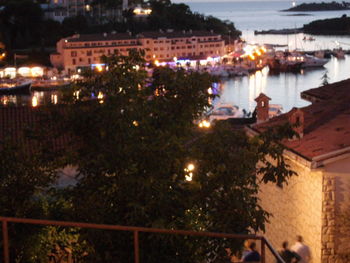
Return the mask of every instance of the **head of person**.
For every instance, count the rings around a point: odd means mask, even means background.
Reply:
[[[297,235],[296,237],[296,241],[302,243],[303,241],[303,237],[301,235]]]
[[[249,247],[253,252],[256,248],[256,243],[253,241],[251,241],[249,245]]]
[[[288,242],[286,241],[285,240],[282,244],[282,248],[285,249],[289,248],[288,247]]]
[[[249,249],[249,248],[251,241],[249,240],[245,240],[244,243],[244,247],[245,249]]]

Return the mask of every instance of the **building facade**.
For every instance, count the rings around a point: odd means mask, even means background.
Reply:
[[[282,142],[286,147],[285,156],[291,169],[297,172],[298,176],[293,176],[282,189],[273,184],[265,184],[261,185],[259,196],[263,208],[272,214],[266,228],[266,236],[276,248],[280,248],[283,241],[288,241],[293,245],[296,235],[303,235],[306,244],[310,247],[312,255],[312,263],[344,263],[350,261],[350,238],[348,234],[350,226],[350,111],[349,96],[350,80],[346,80],[319,88],[303,92],[302,97],[307,99],[314,104],[303,108],[294,109],[287,113],[271,119],[263,121],[249,128],[248,133],[260,133],[268,128],[288,122],[292,124],[300,123],[293,127],[300,137]]]
[[[181,58],[194,59],[198,58],[217,57],[225,54],[225,43],[221,36],[212,32],[206,31],[185,31],[177,32],[146,32],[133,36],[128,33],[107,33],[95,35],[76,35],[60,40],[57,44],[57,52],[50,56],[52,65],[56,68],[63,69],[69,72],[74,72],[81,67],[90,67],[91,65],[101,63],[101,55],[107,56],[115,53],[127,55],[130,49],[145,50],[145,61],[173,61]]]

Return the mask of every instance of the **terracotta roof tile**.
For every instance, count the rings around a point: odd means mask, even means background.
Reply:
[[[350,79],[349,79],[342,81],[323,86],[320,87],[307,90],[301,93],[301,97],[304,98],[311,97],[320,101],[328,100],[335,97],[342,97],[343,95],[347,96],[350,91]]]

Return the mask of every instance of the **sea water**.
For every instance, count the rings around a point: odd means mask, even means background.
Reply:
[[[302,50],[309,50],[330,49],[341,47],[344,49],[350,49],[350,36],[313,36],[316,41],[303,41],[304,36],[309,37],[309,35],[300,34],[284,35],[255,35],[253,30],[261,30],[295,28],[301,27],[305,24],[315,20],[322,19],[339,17],[345,14],[350,16],[350,10],[342,11],[302,12],[296,12],[305,16],[295,16],[295,12],[280,12],[280,10],[289,9],[292,5],[292,1],[239,1],[235,1],[219,2],[218,1],[206,2],[187,2],[192,11],[217,17],[224,20],[228,20],[234,23],[237,29],[242,31],[242,38],[251,43],[266,44],[275,44],[288,45],[284,48],[291,50],[297,49]],[[265,69],[249,76],[222,80],[222,86],[223,90],[221,96],[220,101],[224,103],[230,103],[250,111],[254,110],[256,104],[254,99],[262,92],[271,98],[271,103],[281,104],[286,112],[295,107],[302,107],[310,104],[299,97],[302,91],[320,86],[322,82],[322,76],[327,72],[330,83],[346,79],[350,77],[350,56],[347,55],[344,59],[333,58],[322,68],[313,69],[301,71],[301,73],[281,73],[276,75],[272,75]],[[323,2],[315,0],[308,0],[303,2]],[[302,3],[297,1],[296,4]]]

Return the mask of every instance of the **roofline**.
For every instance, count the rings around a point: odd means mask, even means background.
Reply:
[[[336,161],[345,157],[350,154],[350,145],[349,147],[341,148],[343,149],[333,151],[328,153],[317,156],[316,156],[313,158],[312,159],[313,161],[319,163],[320,165],[330,163]]]
[[[284,146],[287,150],[301,157],[307,161],[310,162],[313,160],[309,158],[310,157],[305,156],[298,152],[293,149],[286,146]],[[260,134],[260,132],[256,129],[250,126],[247,126],[248,129],[251,129],[254,133],[254,135]]]
[[[310,158],[304,155],[289,147],[285,146],[286,150],[292,154],[301,157],[305,161],[309,163],[309,167],[313,169],[318,168],[326,164],[328,164],[345,158],[349,156],[350,156],[350,146],[339,150],[337,150],[324,154]],[[246,131],[252,135],[257,135],[261,133],[261,132],[249,125],[250,126],[246,126]]]

